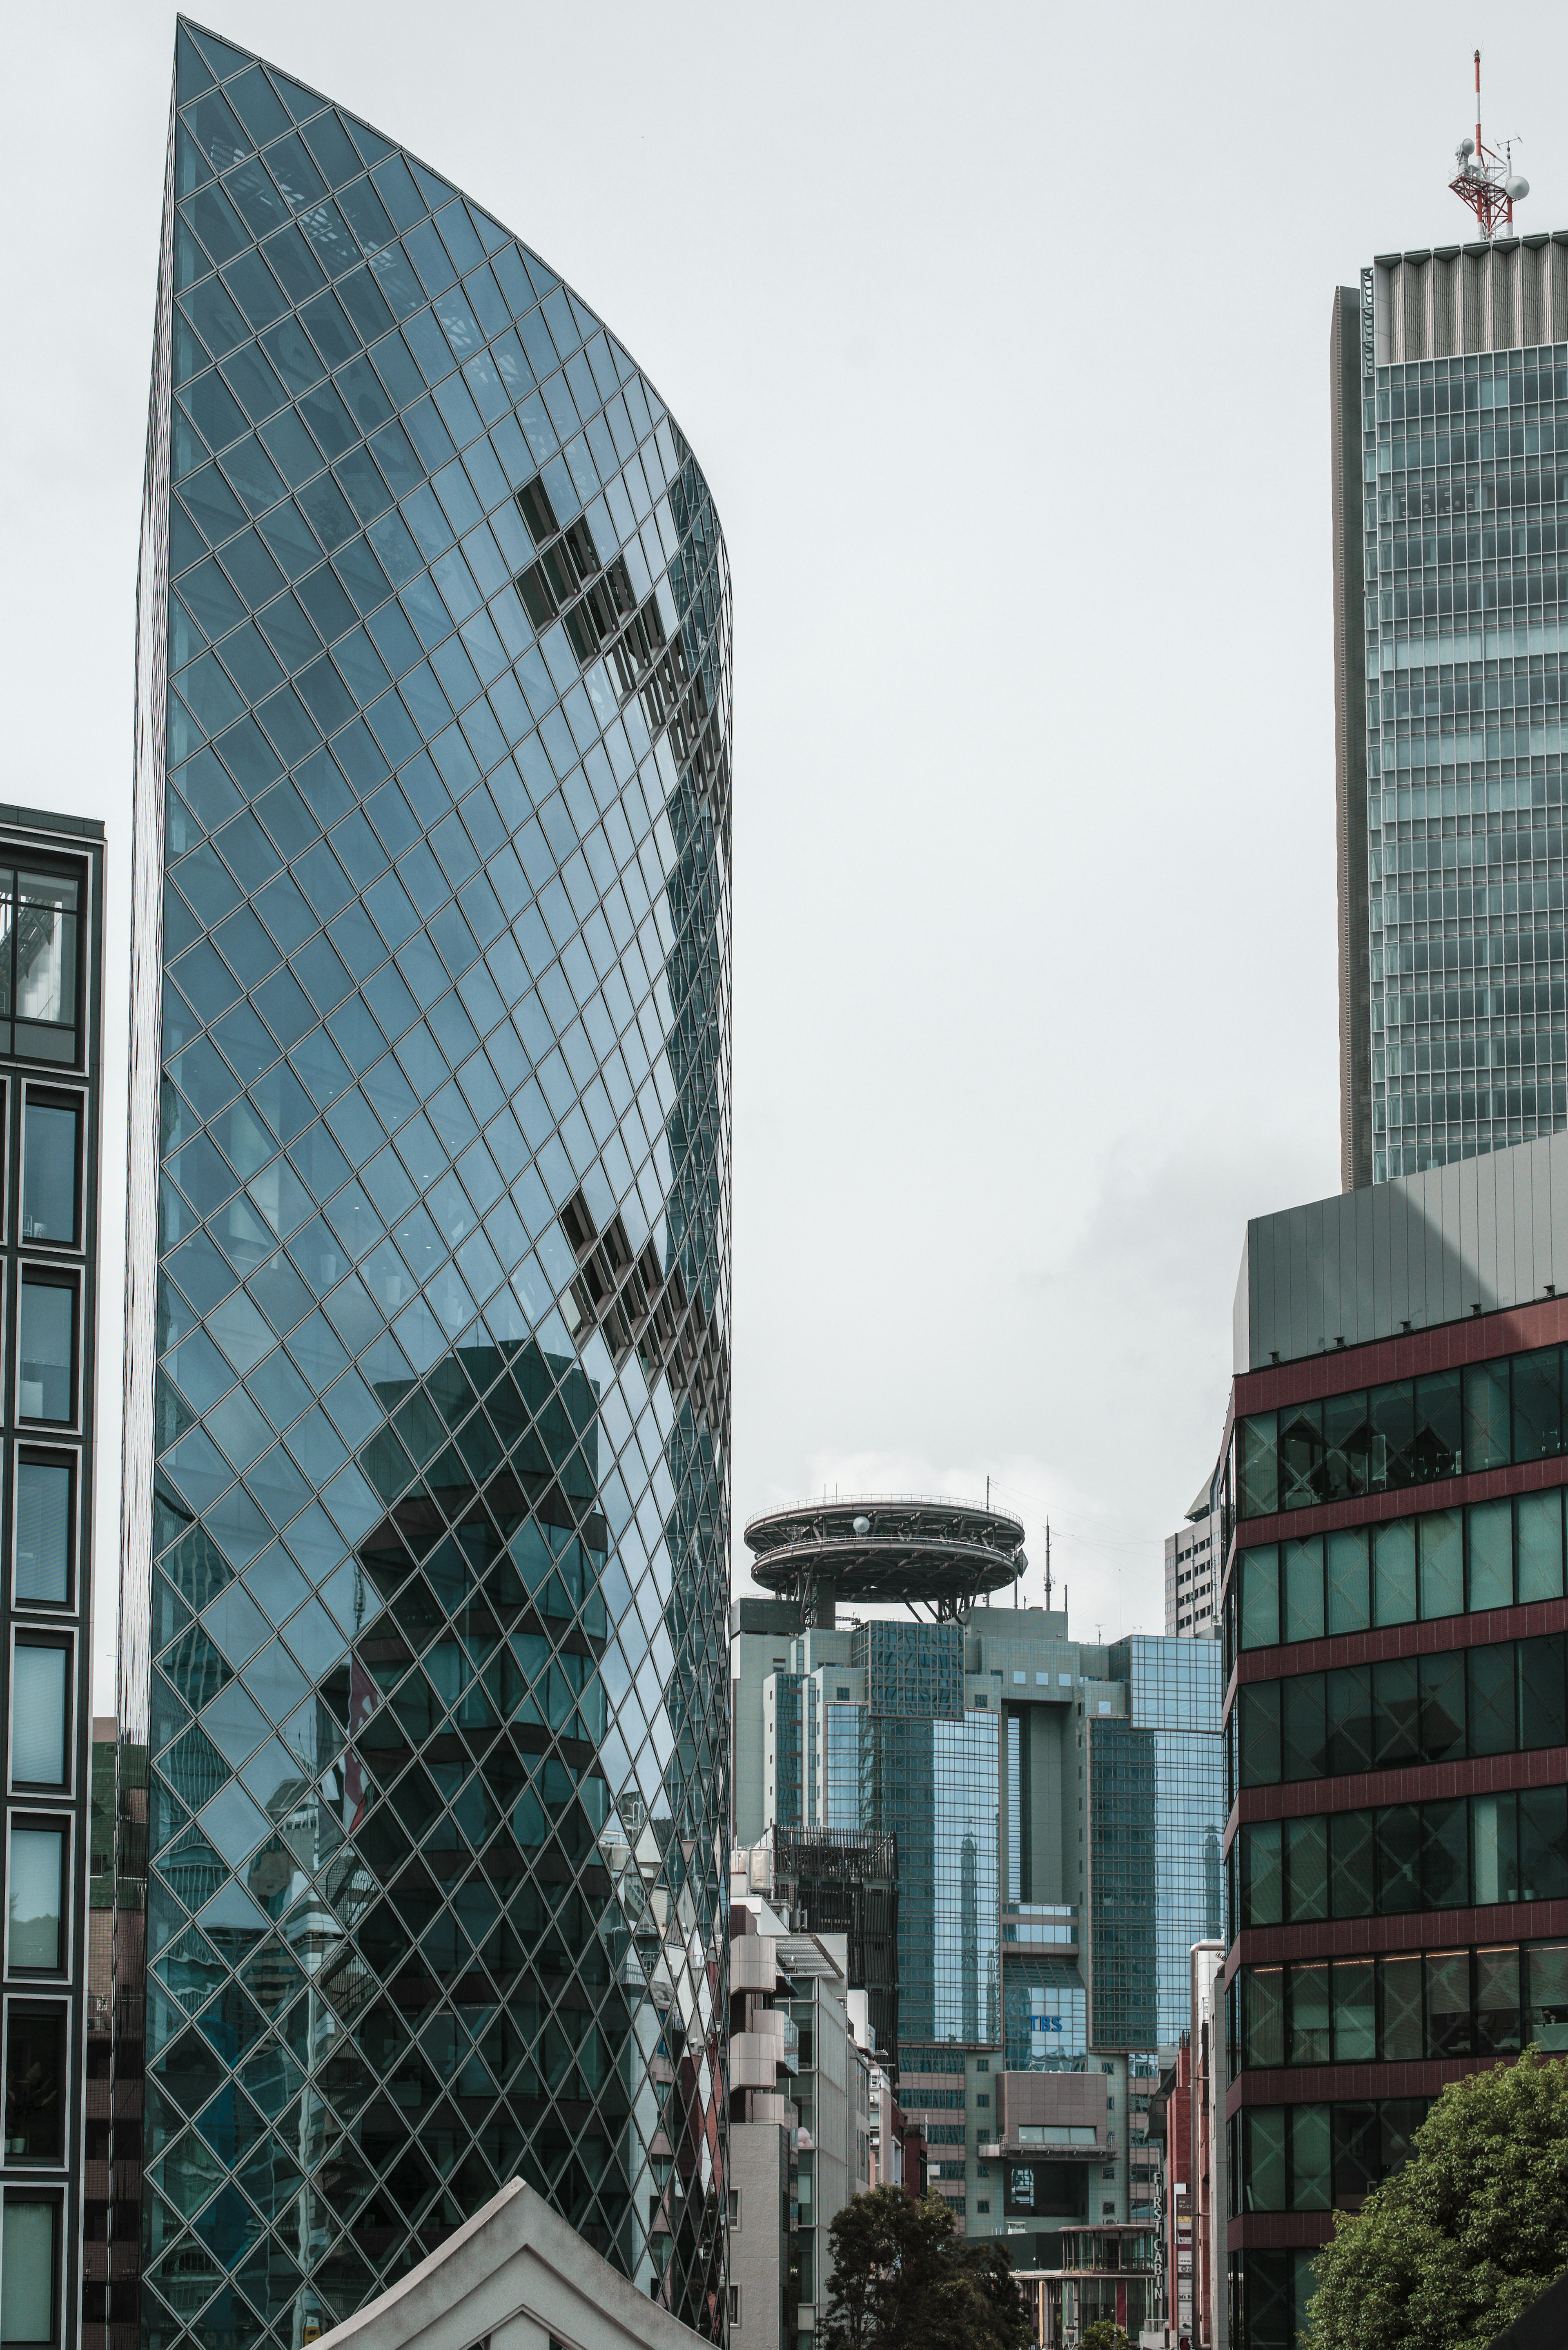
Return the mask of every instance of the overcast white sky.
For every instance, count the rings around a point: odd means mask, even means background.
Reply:
[[[717,496],[735,582],[735,1520],[815,1489],[981,1492],[988,1472],[1027,1518],[1035,1561],[1046,1513],[1079,1633],[1161,1627],[1161,1542],[1212,1465],[1229,1374],[1230,1311],[1244,1218],[1337,1187],[1326,355],[1331,291],[1376,251],[1458,239],[1467,220],[1446,186],[1481,41],[1490,134],[1521,133],[1529,228],[1568,226],[1559,125],[1568,16],[1546,4],[1093,6],[670,0],[545,9],[503,0],[231,0],[213,27],[331,94],[460,183],[548,258],[626,342],[683,424]],[[173,13],[141,0],[5,11],[0,616],[5,798],[103,817],[111,857],[98,1649],[113,1651],[134,573]]]

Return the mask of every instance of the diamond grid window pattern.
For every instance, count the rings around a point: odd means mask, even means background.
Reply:
[[[729,1251],[729,598],[722,544],[705,484],[676,427],[615,340],[536,258],[434,174],[290,79],[182,22],[149,508],[167,564],[167,696],[144,677],[137,814],[161,910],[161,976],[142,1269],[156,1289],[149,1584],[128,1596],[152,1627],[126,1693],[150,1752],[143,2324],[150,2344],[289,2345],[345,2317],[520,2173],[642,2288],[697,2324],[723,2286],[724,1946],[718,1901],[726,1814]]]

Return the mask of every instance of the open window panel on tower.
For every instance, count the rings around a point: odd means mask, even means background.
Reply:
[[[7,2167],[61,2165],[67,2154],[66,2112],[68,2089],[68,2027],[67,2008],[63,2002],[12,1998],[5,2002],[5,2161]]]
[[[6,1887],[6,1969],[13,1977],[59,1977],[67,1971],[67,1906],[69,1823],[62,1814],[12,1813],[9,1824]]]
[[[6,2189],[0,2218],[0,2345],[6,2350],[49,2350],[60,2341],[60,2268],[61,2199],[59,2193],[41,2193],[32,2189]]]
[[[57,1266],[28,1263],[22,1264],[18,1283],[16,1413],[18,1422],[66,1427],[75,1425],[78,1410],[79,1302],[79,1277]]]
[[[80,915],[88,895],[85,869],[68,865],[52,868],[11,862],[0,845],[0,1052],[66,1066],[78,1066],[80,1055]]]

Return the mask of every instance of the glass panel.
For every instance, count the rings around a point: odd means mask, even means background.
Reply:
[[[25,1419],[67,1423],[73,1419],[73,1355],[75,1294],[70,1286],[24,1276],[21,1294],[18,1374],[18,1415]]]
[[[1413,1521],[1398,1520],[1373,1530],[1373,1564],[1374,1622],[1379,1626],[1412,1622],[1416,1617],[1416,1550]]]
[[[1521,1603],[1563,1595],[1563,1553],[1561,1491],[1521,1498],[1517,1504],[1518,1567],[1518,1600]]]
[[[1285,1601],[1284,1640],[1292,1641],[1323,1638],[1324,1621],[1324,1546],[1321,1537],[1302,1541],[1291,1541],[1283,1544]]]
[[[1429,1909],[1467,1905],[1469,1898],[1468,1869],[1468,1806],[1464,1798],[1431,1801],[1421,1805],[1421,1879],[1423,1904]]]
[[[1564,1665],[1564,1638],[1560,1633],[1523,1639],[1517,1643],[1520,1710],[1520,1744],[1526,1750],[1568,1743],[1568,1708],[1565,1704]]]
[[[1545,1900],[1568,1898],[1568,1788],[1557,1786],[1521,1791],[1518,1797],[1518,1887],[1496,1898]]]
[[[1512,1504],[1505,1500],[1474,1506],[1466,1513],[1469,1557],[1469,1607],[1472,1612],[1513,1604],[1512,1536]]]
[[[1468,1752],[1479,1756],[1514,1751],[1516,1744],[1515,1700],[1515,1659],[1511,1641],[1471,1649],[1468,1655],[1469,1733]],[[1427,1663],[1423,1665],[1423,1684],[1427,1679]]]
[[[29,1096],[25,1114],[21,1238],[73,1244],[78,1237],[78,1108],[38,1100]]]
[[[1373,1714],[1372,1710],[1372,1670],[1363,1666],[1340,1669],[1326,1675],[1327,1717],[1327,1771],[1334,1775],[1372,1768]]]
[[[1508,1361],[1503,1360],[1469,1366],[1464,1371],[1463,1455],[1465,1474],[1497,1466],[1507,1465],[1511,1456],[1511,1415]]]
[[[1369,1473],[1370,1490],[1394,1490],[1411,1482],[1415,1422],[1413,1382],[1400,1381],[1372,1390],[1367,1403],[1372,1436]]]
[[[1376,2060],[1376,1961],[1368,1959],[1335,1963],[1332,1970],[1333,2017],[1333,2062],[1339,2064]]]
[[[1552,2052],[1568,2051],[1568,1942],[1529,1944],[1525,1955],[1529,2011],[1528,2039]]]
[[[1366,2194],[1377,2184],[1380,2177],[1380,2136],[1376,2106],[1343,2104],[1332,2107],[1334,2145],[1334,2199],[1337,2208],[1358,2210]]]
[[[1423,1757],[1430,1762],[1458,1758],[1465,1754],[1465,1659],[1462,1650],[1425,1657],[1420,1661],[1421,1724]]]
[[[1420,1572],[1420,1612],[1424,1618],[1445,1617],[1462,1612],[1464,1605],[1462,1519],[1459,1510],[1430,1513],[1418,1520]]]
[[[1382,2171],[1385,2177],[1402,2168],[1410,2156],[1414,2136],[1430,2109],[1428,2099],[1385,2099],[1380,2107]]]
[[[1326,1761],[1326,1727],[1324,1707],[1324,1677],[1319,1673],[1289,1678],[1282,1683],[1282,1778],[1287,1782],[1324,1775]]]
[[[16,1499],[14,1595],[16,1602],[64,1605],[68,1602],[71,1549],[72,1473],[68,1463],[48,1463],[19,1460],[16,1466]]]
[[[1413,2062],[1421,2060],[1425,2047],[1422,2015],[1422,1962],[1418,1953],[1382,1959],[1378,1963],[1382,2002],[1382,2057],[1385,2062]]]
[[[1471,1855],[1473,1898],[1479,1907],[1521,1898],[1517,1844],[1517,1802],[1512,1793],[1493,1796],[1477,1796],[1470,1800]]]
[[[18,877],[18,905],[15,919],[15,1010],[20,1018],[66,1024],[74,1024],[77,951],[76,883],[72,880],[23,872]]]
[[[1366,1810],[1330,1815],[1331,1888],[1334,1917],[1338,1918],[1362,1917],[1371,1915],[1374,1908],[1375,1853],[1372,1814]]]
[[[1281,1829],[1278,1821],[1248,1826],[1241,1830],[1242,1904],[1244,1922],[1252,1927],[1282,1923]]]
[[[1324,1472],[1324,1498],[1334,1500],[1357,1496],[1366,1492],[1372,1439],[1367,1415],[1367,1399],[1365,1391],[1325,1398],[1323,1407],[1323,1425],[1325,1453]]]
[[[1268,1545],[1241,1554],[1241,1645],[1244,1649],[1279,1643],[1279,1546]]]
[[[1285,1510],[1313,1506],[1327,1498],[1322,1404],[1315,1401],[1298,1405],[1279,1414],[1279,1470],[1280,1506]]]
[[[1277,1416],[1270,1413],[1251,1416],[1241,1421],[1239,1452],[1239,1512],[1242,1518],[1272,1514],[1278,1509],[1277,1440]]]
[[[1375,1768],[1401,1767],[1420,1761],[1418,1678],[1417,1659],[1408,1657],[1386,1660],[1372,1668],[1375,1696]]]
[[[13,1782],[37,1785],[62,1786],[67,1778],[67,1650],[60,1645],[41,1646],[19,1640],[14,1649],[11,1733]]]
[[[1284,1823],[1288,1860],[1289,1913],[1292,1923],[1328,1918],[1328,1856],[1327,1820],[1323,1814]]]
[[[1329,1534],[1326,1544],[1327,1564],[1327,1593],[1326,1630],[1331,1635],[1366,1628],[1370,1624],[1368,1539],[1366,1529]]]
[[[22,2200],[6,2196],[0,2245],[0,2343],[6,2345],[48,2345],[55,2340],[55,2238],[57,2206],[53,2201]]]
[[[10,1877],[8,1895],[8,1962],[14,1969],[56,1970],[62,1963],[62,1914],[64,1831],[51,1828],[14,1826],[11,1833]]]
[[[1329,2108],[1324,2105],[1304,2105],[1292,2108],[1293,2203],[1296,2210],[1324,2210],[1332,2207],[1332,2148]]]
[[[1285,2109],[1277,2107],[1251,2107],[1243,2109],[1246,2150],[1243,2208],[1248,2210],[1280,2210],[1285,2209]]]
[[[64,2158],[64,2012],[58,2009],[33,2011],[13,2003],[7,2020],[5,2093],[6,2159],[58,2162]]]
[[[1483,2055],[1517,2054],[1521,2046],[1520,1956],[1517,1947],[1478,1950],[1476,1956],[1476,2053]]]
[[[1241,1723],[1241,1774],[1243,1786],[1276,1783],[1280,1776],[1280,1683],[1266,1682],[1241,1688],[1238,1709]]]
[[[1250,2067],[1278,2067],[1283,2061],[1283,1969],[1278,1966],[1249,1968],[1243,1972],[1243,2063]]]
[[[1413,1482],[1427,1482],[1460,1473],[1461,1457],[1461,1417],[1459,1375],[1457,1370],[1425,1376],[1415,1382],[1415,1430],[1412,1456]]]
[[[1428,1953],[1425,1960],[1428,2056],[1438,2057],[1467,2055],[1472,2053],[1470,1960],[1469,1950],[1445,1953]]]
[[[1511,1370],[1512,1412],[1512,1460],[1517,1462],[1552,1456],[1563,1451],[1562,1439],[1560,1348],[1553,1347],[1513,1357]]]
[[[1420,1908],[1420,1837],[1419,1807],[1412,1804],[1381,1807],[1376,1815],[1378,1855],[1378,1909],[1384,1913],[1404,1913]]]
[[[1288,2063],[1293,2065],[1326,2064],[1330,2057],[1329,1967],[1325,1964],[1293,1966],[1290,1972]]]

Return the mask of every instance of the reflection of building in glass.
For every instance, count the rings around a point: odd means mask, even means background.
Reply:
[[[1221,1648],[1216,1642],[1134,1636],[1110,1650],[1112,1675],[1128,1688],[1128,1717],[1091,1722],[1091,1886],[1095,2040],[1099,2047],[1175,2048],[1189,2014],[1189,1956],[1192,1942],[1220,1932],[1224,1787],[1219,1716],[1223,1696]]]
[[[5,1928],[5,2178],[0,2201],[0,2318],[6,2334],[55,2343],[84,2336],[102,2350],[106,2327],[107,2101],[88,2100],[85,2079],[107,2046],[105,1919],[91,1904],[96,1816],[105,1788],[91,1741],[90,1663],[99,1180],[103,835],[99,825],[8,806],[0,811],[0,1193],[6,1213],[0,1237],[0,1407],[5,1453],[0,1567],[4,1572],[6,1818],[0,1847]]]
[[[712,2334],[723,2308],[725,1722],[719,1638],[727,1526],[728,589],[719,531],[701,473],[657,397],[596,318],[534,256],[445,182],[286,77],[182,26],[143,531],[122,1715],[150,1744],[144,2333],[151,2345],[299,2343],[365,2302],[519,2173],[643,2291]]]
[[[1072,1641],[1063,1614],[976,1603],[1002,1558],[1020,1572],[1022,1527],[970,1507],[865,1500],[774,1513],[749,1530],[767,1580],[790,1597],[739,1600],[732,1616],[732,1679],[737,1841],[755,1847],[770,1826],[782,1837],[796,1820],[822,1821],[832,1800],[831,1725],[854,1718],[860,1748],[859,1823],[897,1844],[899,1986],[897,2098],[928,2142],[930,2180],[970,2233],[1002,2233],[1021,2262],[1054,2265],[1060,2230],[1076,2220],[1122,2224],[1158,2216],[1158,2158],[1146,2130],[1157,2046],[1180,2032],[1189,1947],[1218,1912],[1222,1804],[1217,1644],[1137,1638],[1107,1648]],[[846,1607],[887,1599],[901,1558],[909,1565],[911,1595],[947,1614],[948,1621],[844,1620]]]

